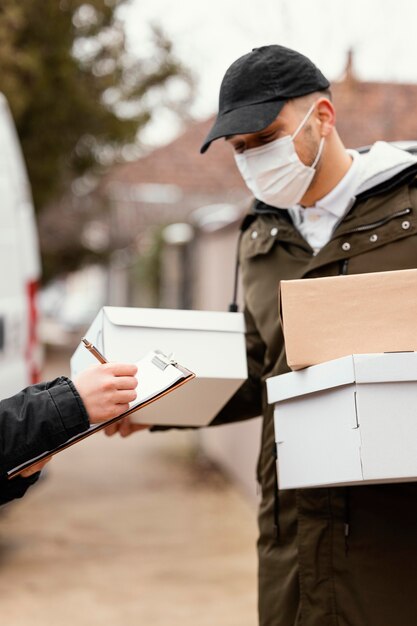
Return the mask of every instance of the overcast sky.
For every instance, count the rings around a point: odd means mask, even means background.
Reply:
[[[417,83],[417,0],[178,0],[130,0],[130,5],[122,9],[121,16],[125,21],[129,44],[141,57],[150,50],[149,23],[154,22],[162,26],[173,42],[177,54],[194,72],[198,81],[198,91],[193,113],[202,119],[216,111],[219,86],[226,69],[235,59],[257,46],[276,43],[294,48],[310,57],[330,80],[339,79],[345,66],[347,49],[354,48],[354,64],[358,77],[370,80],[396,81]],[[148,133],[148,138],[159,142],[169,138],[169,121],[162,121]]]

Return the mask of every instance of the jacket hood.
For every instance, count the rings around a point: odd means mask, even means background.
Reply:
[[[360,165],[358,185],[356,196],[376,187],[398,175],[402,171],[409,168],[414,165],[417,165],[417,157],[404,150],[382,141],[377,141],[367,153],[360,155]]]

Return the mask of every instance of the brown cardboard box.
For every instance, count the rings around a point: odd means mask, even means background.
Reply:
[[[288,365],[295,370],[349,355],[388,352],[417,351],[417,269],[408,270],[286,281],[281,281],[280,303]]]

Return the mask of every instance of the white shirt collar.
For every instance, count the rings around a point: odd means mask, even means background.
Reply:
[[[345,215],[346,211],[351,205],[352,201],[355,197],[357,186],[357,179],[359,172],[359,153],[355,150],[347,150],[352,158],[352,164],[344,176],[328,194],[316,202],[316,204],[310,207],[304,207],[298,204],[290,209],[291,213],[295,211],[297,222],[301,212],[311,209],[321,209],[331,214],[340,219]]]
[[[297,205],[288,210],[295,226],[316,252],[326,244],[329,240],[333,231],[349,210],[354,202],[360,174],[360,164],[361,156],[357,151],[349,150],[348,152],[352,158],[351,166],[345,175],[331,191],[314,205],[310,207],[304,207]]]
[[[315,203],[315,208],[322,209],[332,214],[336,217],[340,219],[345,215],[346,211],[351,205],[355,197],[357,186],[357,180],[359,172],[359,164],[360,156],[358,152],[353,150],[347,150],[352,158],[352,163],[349,169],[345,175],[333,189],[325,196]]]

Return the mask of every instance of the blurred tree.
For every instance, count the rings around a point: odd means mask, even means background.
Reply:
[[[76,178],[101,165],[106,165],[119,158],[128,145],[134,143],[137,133],[150,119],[157,102],[164,98],[166,104],[185,105],[192,94],[192,80],[189,73],[175,57],[171,43],[158,28],[153,28],[154,53],[147,58],[139,60],[127,51],[124,32],[116,12],[127,0],[2,0],[0,7],[0,89],[6,96],[11,107],[27,164],[36,207],[38,211]],[[173,82],[181,82],[183,89],[170,90]],[[172,90],[177,95],[170,101]]]

